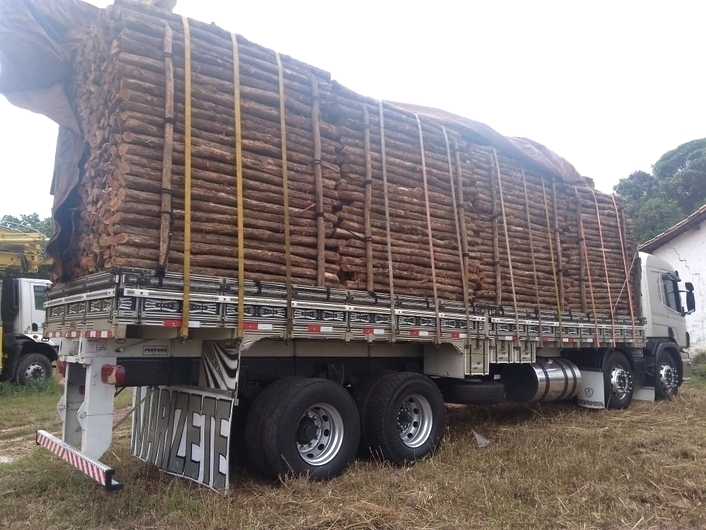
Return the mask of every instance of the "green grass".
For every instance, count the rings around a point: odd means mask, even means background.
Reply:
[[[189,528],[207,529],[260,528],[362,529],[459,528],[521,529],[528,528],[706,528],[706,439],[706,391],[700,383],[683,386],[678,396],[668,403],[633,403],[627,411],[588,411],[569,404],[477,407],[449,406],[445,445],[434,457],[413,466],[395,467],[377,461],[358,461],[344,475],[323,484],[296,479],[273,484],[248,471],[239,469],[233,476],[231,490],[225,497],[185,480],[171,477],[129,456],[127,427],[122,427],[104,461],[116,467],[125,490],[109,493],[43,449],[34,449],[13,463],[0,466],[0,526],[11,528],[105,528],[124,529]],[[492,441],[486,449],[478,449],[473,430]]]

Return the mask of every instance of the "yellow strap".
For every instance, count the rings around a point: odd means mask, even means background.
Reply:
[[[584,238],[583,248],[584,258],[586,266],[586,272],[588,279],[590,298],[591,296],[591,304],[593,312],[595,331],[595,336],[594,341],[597,347],[600,338],[598,321],[597,316],[597,310],[592,281],[592,277],[590,269],[590,265],[585,235],[583,228],[583,221],[580,195],[577,188],[575,186],[576,195],[579,207],[579,217],[580,215],[579,223],[580,237]]]
[[[388,266],[391,313],[391,342],[396,341],[397,327],[397,323],[395,313],[395,302],[393,270],[390,215],[389,203],[388,180],[386,158],[384,115],[383,103],[381,99],[379,102],[379,111],[381,146],[382,170],[384,199],[386,223]]]
[[[437,280],[436,276],[435,261],[435,255],[434,251],[432,230],[430,206],[429,199],[428,184],[426,162],[424,149],[423,132],[420,117],[415,112],[415,117],[417,122],[418,128],[420,148],[423,182],[427,225],[428,241],[430,254],[432,283],[435,312],[436,342],[438,345],[441,341],[441,334],[439,308]]]
[[[469,295],[468,269],[466,259],[463,250],[461,230],[461,222],[459,216],[456,191],[456,186],[454,182],[454,177],[450,144],[446,128],[442,125],[442,132],[444,137],[449,171],[450,185],[454,216],[458,251],[461,274],[467,333],[466,344],[470,344]],[[459,178],[459,187],[463,184]]]
[[[523,185],[525,208],[531,256],[532,267],[537,306],[536,306],[539,325],[539,334],[540,342],[542,342],[543,336],[539,289],[536,262],[536,254],[534,245],[533,232],[530,213],[530,205],[527,187],[526,177],[523,166],[521,166],[521,174]]]
[[[287,322],[286,339],[290,339],[292,334],[292,288],[290,224],[287,156],[285,101],[283,69],[281,58],[279,53],[275,51],[275,56],[278,69],[279,87],[281,143],[282,157],[282,178],[283,192],[285,251],[286,277],[287,299]]]
[[[192,113],[191,47],[189,23],[187,17],[182,17],[184,32],[185,67],[185,131],[184,148],[185,152],[184,165],[185,188],[184,193],[184,277],[182,323],[180,333],[182,338],[187,338],[189,334],[189,321],[191,274],[191,182],[191,153],[192,147],[191,143]]]
[[[508,264],[510,275],[513,302],[516,324],[516,335],[519,340],[519,333],[520,335],[519,317],[514,276],[514,271],[512,261],[506,212],[505,207],[501,175],[497,151],[493,148],[494,159],[497,173],[501,208],[506,246],[506,250],[508,258]]]
[[[621,252],[625,274],[625,281],[623,288],[627,287],[628,300],[632,326],[633,341],[637,342],[637,337],[635,324],[635,320],[632,291],[630,279],[630,271],[631,267],[628,266],[626,252],[627,248],[626,247],[624,235],[618,207],[616,200],[615,195],[611,195],[612,200],[616,217],[622,252]],[[616,307],[613,309],[617,310],[617,305],[622,294],[622,289],[616,301]]]
[[[605,244],[603,236],[602,226],[599,207],[595,191],[591,189],[592,196],[594,201],[598,226],[601,249],[604,267],[607,291],[609,301],[611,324],[613,346],[616,341],[615,326],[615,322],[613,306],[610,283],[610,276],[608,270]]]
[[[552,232],[547,200],[546,190],[544,176],[541,177],[545,214],[548,233],[549,246],[552,268],[554,283],[557,307],[559,326],[560,328],[559,335],[560,340],[563,344],[563,334],[562,307],[559,292],[556,265],[554,255]]]
[[[233,56],[234,107],[236,167],[237,221],[238,255],[238,296],[237,339],[243,338],[244,332],[244,296],[245,292],[244,249],[244,222],[243,199],[243,180],[242,147],[241,104],[240,76],[239,65],[239,54],[237,36],[231,32]]]

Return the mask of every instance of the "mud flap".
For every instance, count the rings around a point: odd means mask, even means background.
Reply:
[[[144,461],[155,465],[162,470],[170,474],[190,479],[216,491],[225,492],[229,486],[230,435],[234,401],[232,393],[186,387],[162,387],[158,388],[136,387],[134,391],[133,403],[135,407],[133,415],[131,446],[131,454]]]
[[[580,369],[582,382],[577,395],[577,404],[582,407],[593,409],[605,409],[604,376],[602,370]]]

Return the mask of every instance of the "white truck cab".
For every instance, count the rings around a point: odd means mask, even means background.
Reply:
[[[646,253],[640,253],[642,268],[642,285],[641,302],[646,320],[646,337],[671,337],[681,348],[688,348],[690,342],[683,317],[694,310],[690,303],[690,299],[693,299],[693,286],[689,283],[685,284],[686,291],[680,290],[679,284],[681,280],[678,273],[666,261]],[[686,309],[682,302],[681,293],[686,293]]]
[[[45,279],[31,278],[16,278],[6,277],[2,282],[0,289],[0,305],[2,312],[2,333],[0,333],[0,345],[2,352],[0,359],[0,380],[11,381],[23,384],[31,380],[42,380],[50,377],[52,368],[51,363],[57,359],[56,345],[44,338],[45,302],[47,290],[51,282]]]

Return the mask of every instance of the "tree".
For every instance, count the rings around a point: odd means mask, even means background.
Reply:
[[[653,173],[659,184],[664,196],[677,202],[684,212],[688,215],[697,209],[706,202],[706,138],[688,142],[664,154],[653,166]]]
[[[52,219],[50,218],[41,219],[37,213],[27,215],[21,214],[19,218],[11,215],[4,215],[0,220],[0,226],[23,232],[31,231],[38,232],[49,238],[52,233]]]
[[[642,171],[635,171],[629,175],[627,179],[621,179],[614,189],[615,193],[626,200],[628,213],[632,219],[636,219],[643,205],[649,198],[656,196],[657,192],[658,184],[656,177],[649,173]]]
[[[626,178],[620,180],[614,188],[614,192],[626,201],[628,214],[634,220],[635,236],[639,243],[643,243],[672,226],[706,203],[706,138],[688,142],[662,155],[654,165],[651,174],[643,171],[635,171]]]

